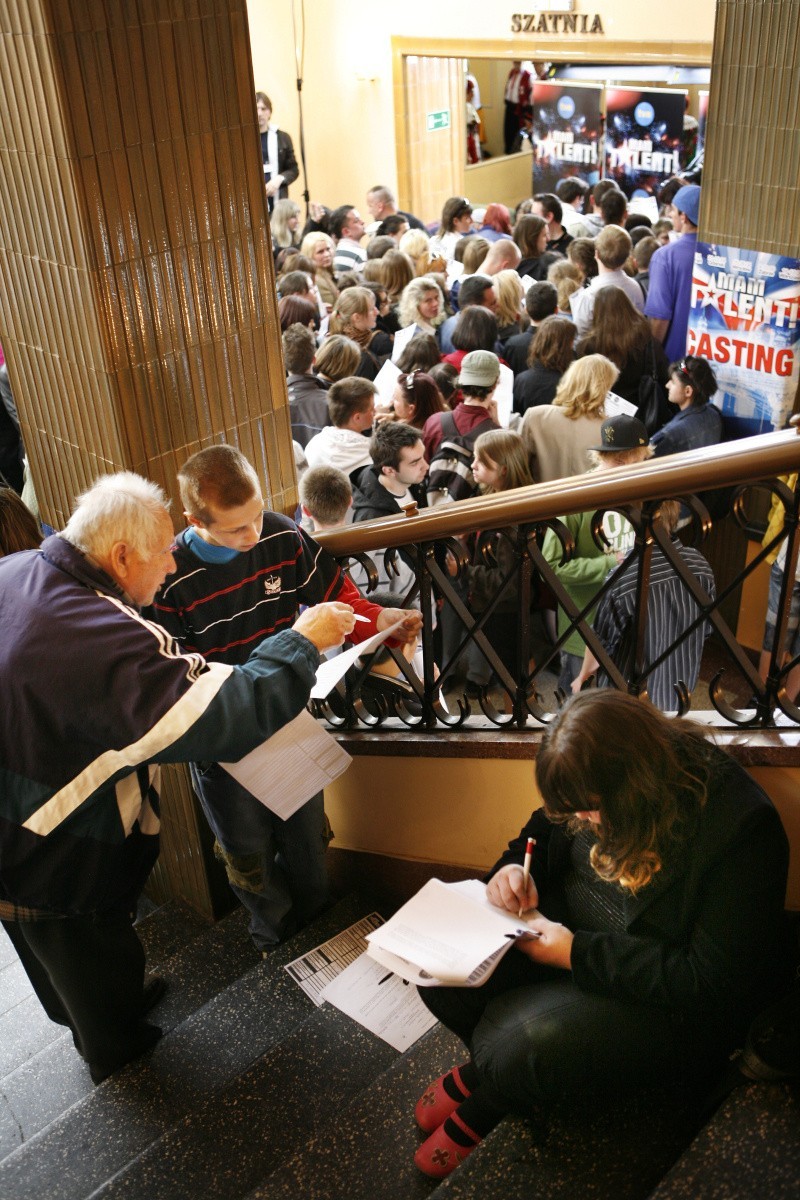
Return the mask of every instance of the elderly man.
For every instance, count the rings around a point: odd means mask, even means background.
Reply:
[[[49,1018],[68,1027],[95,1083],[153,1046],[162,1032],[145,1018],[164,990],[163,980],[144,985],[144,952],[131,923],[137,900],[158,853],[158,763],[213,757],[236,761],[293,718],[305,707],[322,650],[338,645],[353,628],[353,612],[347,604],[321,604],[307,610],[293,626],[258,647],[242,667],[208,663],[197,653],[183,653],[162,628],[145,620],[140,612],[175,567],[172,526],[160,488],[135,474],[125,473],[100,478],[80,499],[63,533],[46,539],[41,548],[0,559],[0,687],[0,755],[4,777],[0,798],[0,916]]]

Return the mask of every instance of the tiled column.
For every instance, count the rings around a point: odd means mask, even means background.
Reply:
[[[702,240],[773,253],[800,257],[800,10],[797,0],[771,0],[767,3],[755,3],[751,0],[718,0],[713,52],[705,163],[700,225]]]
[[[190,453],[220,440],[238,445],[256,466],[273,508],[294,508],[296,487],[274,288],[273,267],[256,120],[245,0],[0,0],[0,330],[43,516],[57,528],[64,523],[76,494],[100,473],[129,468],[151,477],[176,499],[175,472]],[[170,768],[164,795],[163,852],[152,882],[157,899],[181,894],[208,913],[218,908],[207,836],[183,768]]]
[[[198,448],[222,439],[237,445],[254,461],[275,508],[293,507],[295,492],[289,421],[275,310],[272,260],[257,131],[245,0],[199,0],[178,4],[149,0],[0,0],[0,335],[6,354],[44,517],[56,526],[65,521],[74,495],[100,473],[127,467],[149,475],[174,496],[176,467]]]

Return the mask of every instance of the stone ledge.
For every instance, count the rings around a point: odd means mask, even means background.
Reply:
[[[353,756],[421,758],[493,758],[509,760],[535,759],[542,733],[542,729],[500,730],[484,718],[470,718],[465,727],[455,730],[417,731],[396,719],[388,720],[378,730],[362,729],[333,732],[344,749]],[[789,724],[773,729],[734,729],[722,723],[722,718],[716,712],[694,711],[691,715],[694,720],[714,726],[717,744],[745,767],[762,766],[800,767],[800,728]]]

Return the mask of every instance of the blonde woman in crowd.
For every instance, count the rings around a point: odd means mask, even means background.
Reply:
[[[300,241],[298,231],[300,219],[300,209],[296,202],[289,199],[276,200],[270,220],[270,228],[274,247],[276,251],[289,247],[299,247]]]
[[[600,430],[605,414],[605,401],[619,374],[617,366],[603,355],[591,354],[573,363],[566,371],[558,387],[552,404],[533,407],[526,412],[520,426],[520,433],[530,456],[532,475],[536,482],[545,482],[583,473],[592,466],[588,451],[602,440]]]
[[[435,337],[438,328],[444,320],[444,303],[441,290],[435,278],[429,275],[413,279],[403,291],[398,308],[398,315],[401,329],[395,336],[392,359],[396,362],[410,341],[416,336],[427,334]]]
[[[408,254],[399,250],[390,250],[378,261],[381,269],[381,276],[380,281],[386,289],[390,303],[399,319],[399,305],[403,291],[415,277],[414,265]]]
[[[378,310],[374,293],[368,287],[354,286],[342,291],[334,307],[329,326],[330,333],[340,333],[352,339],[361,349],[361,359],[355,375],[370,380],[374,379],[392,349],[392,342],[389,336],[376,328]]]
[[[398,249],[409,256],[414,266],[414,272],[416,276],[427,275],[430,271],[445,272],[446,264],[444,257],[431,253],[430,237],[425,231],[417,229],[411,229],[401,237]]]
[[[523,301],[525,290],[519,275],[515,269],[507,269],[499,272],[493,278],[493,286],[497,301],[496,315],[499,327],[498,339],[503,345],[511,337],[521,332],[521,321]]]
[[[330,312],[339,295],[339,291],[332,270],[334,247],[332,239],[325,232],[310,232],[303,240],[301,247],[301,253],[313,262],[315,269],[315,280],[320,296]]]
[[[569,303],[569,296],[582,287],[582,274],[576,264],[567,259],[563,259],[551,264],[547,273],[547,281],[551,283],[556,287],[558,296],[558,310],[568,316],[571,311]]]

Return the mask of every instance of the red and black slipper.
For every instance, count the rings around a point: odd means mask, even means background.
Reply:
[[[461,1076],[460,1067],[456,1066],[452,1070],[441,1076],[429,1086],[417,1102],[415,1109],[415,1119],[422,1132],[430,1133],[437,1129],[452,1112],[471,1094],[471,1090],[465,1085]]]
[[[461,1120],[455,1111],[426,1140],[419,1148],[414,1157],[414,1162],[417,1168],[429,1177],[439,1179],[446,1177],[469,1156],[469,1155],[483,1139]]]

